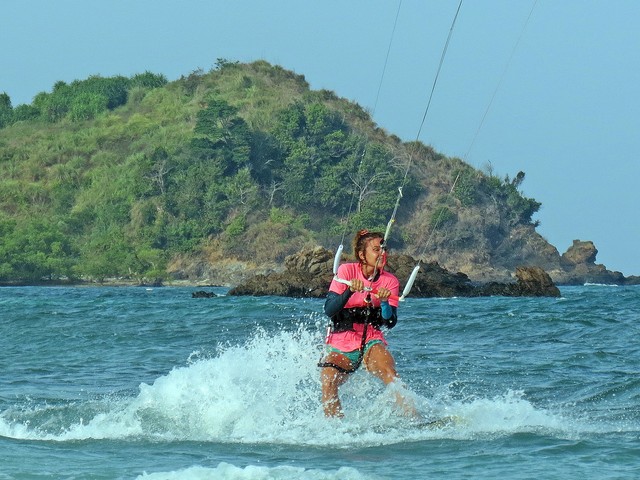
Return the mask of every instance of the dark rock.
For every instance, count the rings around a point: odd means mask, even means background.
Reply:
[[[557,297],[561,294],[548,274],[541,267],[518,267],[516,271],[517,283],[500,283],[494,282],[484,285],[474,285],[464,273],[451,273],[434,262],[422,265],[409,294],[414,297],[470,297],[500,295],[505,296],[546,296]],[[333,274],[333,253],[321,247],[306,249],[285,259],[285,271],[268,274],[258,274],[230,290],[228,295],[244,295],[261,296],[268,295],[292,297],[305,297],[322,298],[326,296]],[[401,290],[418,262],[408,255],[389,255],[387,269],[396,275],[401,282]]]
[[[630,276],[625,278],[625,282],[624,285],[640,285],[640,276]]]
[[[439,266],[436,262],[421,265],[410,293],[414,297],[439,297],[472,296],[474,288],[469,278],[464,274],[459,272],[454,274]],[[418,262],[408,255],[389,255],[387,270],[397,276],[401,283],[401,289],[404,289],[404,284],[409,278],[414,268]]]
[[[285,260],[285,271],[266,274],[258,274],[233,288],[227,293],[231,295],[248,295],[261,296],[268,295],[292,297],[307,297],[318,298],[326,296],[329,284],[333,276],[332,270],[333,264],[333,253],[319,246],[313,249],[306,249],[296,254],[288,256]]]
[[[560,292],[558,288],[554,283],[548,273],[541,268],[535,267],[517,267],[516,270],[517,283],[500,283],[494,282],[478,287],[481,294],[480,296],[497,296],[560,297]]]
[[[217,297],[217,295],[213,292],[200,291],[196,291],[192,293],[192,298],[210,298]]]
[[[518,280],[514,287],[514,293],[518,296],[537,296],[560,297],[560,292],[558,288],[554,283],[549,274],[539,267],[535,266],[525,267],[516,267],[516,276]]]

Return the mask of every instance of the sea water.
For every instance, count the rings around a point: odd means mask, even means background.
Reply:
[[[192,298],[193,288],[95,287],[9,287],[0,289],[0,479],[404,479],[444,478],[505,479],[639,478],[640,471],[640,287],[590,286],[561,288],[562,298],[489,298],[407,299],[400,305],[398,325],[386,335],[403,382],[389,389],[361,369],[341,388],[345,418],[325,419],[321,410],[318,362],[327,324],[320,299],[227,296],[225,288],[207,288],[219,295],[214,298]],[[393,402],[398,391],[413,401],[425,418],[455,417],[455,423],[427,429],[405,418]]]

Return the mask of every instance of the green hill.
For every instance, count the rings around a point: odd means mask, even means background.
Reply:
[[[390,243],[392,248],[473,276],[500,274],[526,263],[554,269],[559,263],[558,252],[536,233],[532,217],[541,204],[520,194],[518,188],[525,175],[521,172],[511,179],[476,170],[459,159],[447,157],[418,142],[405,142],[379,128],[363,108],[326,90],[311,91],[304,77],[260,60],[246,65],[220,60],[211,72],[196,71],[171,83],[162,76],[148,72],[130,77],[92,77],[67,84],[60,82],[35,97],[31,105],[12,106],[7,94],[0,95],[0,282],[33,282],[63,279],[100,281],[114,277],[150,282],[169,278],[177,263],[238,259],[258,265],[276,264],[303,247],[318,244],[334,250],[346,232],[347,240],[359,227],[384,230],[394,208],[400,185],[403,193]]]

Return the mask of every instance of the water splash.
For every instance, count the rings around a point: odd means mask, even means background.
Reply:
[[[21,439],[67,441],[90,439],[148,439],[162,441],[202,441],[240,443],[268,443],[302,445],[339,445],[343,447],[379,445],[434,438],[471,438],[480,434],[500,434],[527,431],[567,431],[567,422],[562,417],[536,408],[524,398],[522,392],[510,392],[491,399],[453,400],[442,392],[433,398],[420,397],[401,384],[385,389],[380,382],[363,371],[357,372],[340,390],[346,416],[343,420],[325,419],[320,404],[320,384],[317,363],[322,339],[318,329],[302,323],[294,327],[282,328],[270,333],[259,327],[243,345],[226,345],[210,358],[194,353],[184,366],[176,367],[150,384],[143,383],[134,395],[113,394],[107,397],[82,401],[39,402],[33,399],[0,413],[0,435]],[[461,421],[435,430],[422,428],[398,413],[394,400],[396,392],[409,397],[427,417],[455,416]]]

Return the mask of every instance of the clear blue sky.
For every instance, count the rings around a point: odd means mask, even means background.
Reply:
[[[597,262],[628,275],[640,275],[638,248],[640,225],[638,183],[640,170],[640,0],[465,0],[459,14],[420,139],[445,155],[458,156],[480,170],[490,163],[495,174],[514,176],[519,170],[527,173],[521,191],[544,204],[535,218],[541,222],[538,231],[562,253],[577,239],[593,241],[599,250]],[[369,109],[380,126],[405,140],[415,140],[459,0],[327,0],[321,1],[207,0],[4,0],[0,36],[0,90],[9,94],[13,105],[30,102],[37,93],[50,90],[55,82],[82,79],[94,74],[127,76],[149,70],[174,80],[197,69],[210,70],[218,58],[244,62],[262,59],[304,75],[313,89],[326,88]],[[391,36],[398,11],[397,27]],[[388,63],[382,76],[389,47]]]

